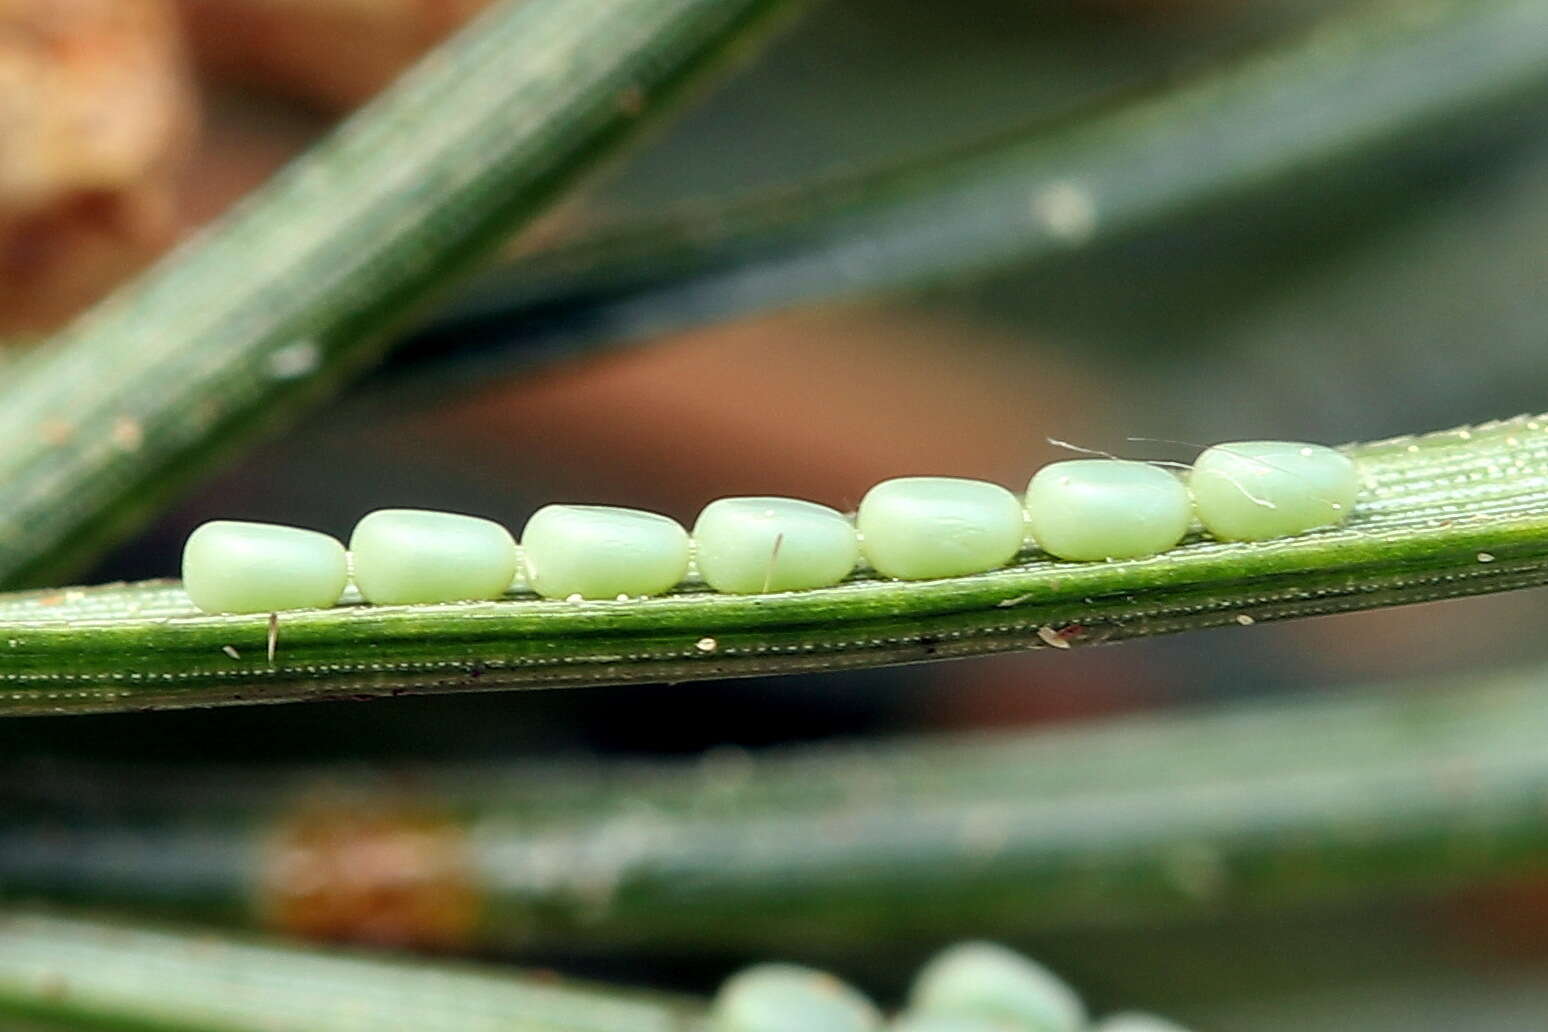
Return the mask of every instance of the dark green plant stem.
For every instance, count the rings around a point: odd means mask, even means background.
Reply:
[[[492,9],[318,147],[272,180],[215,226],[49,343],[17,360],[0,386],[0,586],[23,586],[56,580],[156,511],[176,489],[216,459],[320,400],[380,354],[390,333],[617,143],[700,67],[783,4],[780,0],[513,0]]]
[[[1198,539],[1149,560],[1062,564],[1031,554],[1010,568],[976,576],[910,583],[860,578],[834,588],[774,595],[729,596],[691,589],[651,599],[579,603],[516,597],[491,603],[385,607],[356,605],[281,614],[273,641],[265,616],[200,616],[175,584],[164,582],[0,596],[0,713],[25,714],[102,711],[431,692],[639,683],[873,666],[1053,646],[1093,644],[1135,637],[1448,598],[1548,583],[1548,421],[1524,416],[1494,424],[1350,447],[1362,471],[1362,498],[1348,527],[1279,541],[1231,544]]]
[[[1163,923],[1337,904],[1430,897],[1462,886],[1548,872],[1548,826],[1540,816],[1548,788],[1548,669],[1517,674],[1124,718],[1041,732],[747,754],[713,753],[694,763],[428,767],[349,790],[352,774],[327,769],[242,771],[12,771],[0,800],[14,817],[0,828],[0,884],[18,895],[245,917],[278,887],[265,844],[321,785],[340,795],[339,820],[403,802],[403,784],[413,785],[411,812],[443,812],[462,830],[490,941],[543,948],[634,945],[762,950],[803,947],[820,927],[824,944],[864,947],[878,936],[1004,934]]]
[[[565,984],[548,975],[536,976],[473,967],[404,962],[344,953],[328,953],[224,939],[206,932],[182,932],[24,912],[0,912],[0,1014],[121,1029],[169,1032],[369,1032],[408,1028],[421,1032],[679,1032],[696,1027],[696,1006],[688,1001]]]
[[[442,375],[466,378],[521,364],[535,339],[554,347],[630,338],[797,304],[916,287],[1069,253],[1212,202],[1269,194],[1275,189],[1315,189],[1304,178],[1330,166],[1464,138],[1494,120],[1520,118],[1548,92],[1548,7],[1537,0],[1375,0],[1293,39],[1148,95],[932,161],[653,221],[522,257],[483,280],[475,291],[396,354],[402,368],[421,378],[430,364]]]

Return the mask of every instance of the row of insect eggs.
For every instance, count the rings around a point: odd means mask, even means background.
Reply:
[[[1138,558],[1163,552],[1179,544],[1197,518],[1205,531],[1222,540],[1267,540],[1342,523],[1354,505],[1359,484],[1353,462],[1333,449],[1306,443],[1254,441],[1212,446],[1181,476],[1151,463],[1114,459],[1085,459],[1048,464],[1033,477],[1023,499],[994,483],[949,477],[905,477],[882,482],[865,494],[854,519],[826,506],[790,498],[725,498],[706,506],[689,534],[678,522],[654,513],[606,506],[549,505],[536,512],[523,530],[520,549],[506,528],[490,520],[450,513],[398,509],[373,511],[356,525],[347,551],[335,537],[297,528],[235,521],[208,522],[191,534],[182,557],[185,587],[196,606],[209,613],[265,612],[335,605],[351,576],[365,601],[383,605],[494,599],[508,592],[520,566],[532,592],[554,599],[615,599],[662,594],[686,579],[692,562],[703,582],[719,592],[742,594],[832,587],[850,575],[862,559],[880,576],[909,580],[964,576],[1010,564],[1029,542],[1054,557],[1075,562]]]

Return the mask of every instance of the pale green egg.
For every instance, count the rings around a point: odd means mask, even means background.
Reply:
[[[712,1005],[708,1026],[711,1032],[875,1032],[881,1028],[883,1018],[875,1006],[856,990],[829,974],[800,966],[772,963],[756,965],[733,976],[723,984]]]
[[[874,569],[885,576],[909,580],[961,576],[995,569],[1009,563],[1022,548],[1026,528],[1021,503],[1011,492],[998,485],[982,481],[943,477],[908,477],[885,481],[872,488],[861,502],[857,518],[862,551]]]
[[[534,513],[521,534],[529,584],[536,593],[548,598],[614,599],[620,596],[658,595],[681,582],[688,569],[690,548],[688,534],[678,522],[656,513],[606,506],[576,505],[548,505]]]
[[[182,556],[183,585],[193,604],[206,613],[263,613],[297,609],[332,607],[337,603],[349,577],[345,548],[337,539],[322,533],[289,526],[239,521],[212,521],[199,526],[188,538]]]
[[[1025,1026],[1017,1023],[976,1016],[904,1013],[889,1026],[890,1032],[1023,1032]]]
[[[1026,498],[1027,527],[1038,546],[1057,558],[1079,561],[1141,558],[1174,548],[1186,532],[1192,517],[1192,502],[1187,488],[1173,473],[1141,461],[1095,459],[1058,462],[1042,468],[1030,481]]]
[[[1342,523],[1352,511],[1360,485],[1353,460],[1329,447],[1301,442],[1245,441],[1212,446],[1197,459],[1188,479],[1199,520],[1212,535],[1223,540],[1258,541],[1290,536]]]
[[[1006,948],[987,942],[971,942],[949,947],[930,961],[920,972],[911,991],[909,1002],[910,1014],[973,1017],[1003,1022],[1026,1032],[1077,1032],[1086,1026],[1086,1010],[1077,995],[1063,981],[1042,966]]]
[[[1188,1032],[1182,1026],[1162,1018],[1143,1013],[1124,1013],[1111,1016],[1102,1020],[1094,1027],[1093,1032]]]
[[[488,519],[454,513],[408,509],[388,509],[371,512],[357,523],[350,540],[355,582],[365,600],[379,604],[412,604],[495,599],[505,594],[512,584],[518,563],[515,541],[505,527]]]
[[[859,550],[856,531],[848,519],[834,509],[804,500],[774,497],[720,498],[704,508],[691,531],[697,550],[697,567],[706,584],[720,592],[742,594],[812,589],[836,585],[853,571]]]

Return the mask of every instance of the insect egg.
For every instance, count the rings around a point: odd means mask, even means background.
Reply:
[[[926,1014],[905,1014],[896,1019],[889,1027],[890,1032],[1003,1032],[1019,1026],[1011,1026],[997,1020],[977,1016]]]
[[[690,550],[688,534],[678,522],[655,513],[617,507],[584,505],[549,505],[537,511],[523,529],[522,542],[528,580],[533,590],[545,598],[615,599],[619,596],[659,595],[677,585],[687,573]]]
[[[884,481],[871,489],[860,504],[857,519],[864,555],[879,574],[902,579],[928,579],[981,573],[1007,564],[1021,549],[1026,528],[1021,503],[1011,492],[998,485],[982,481],[943,477],[908,477]]]
[[[927,963],[918,975],[909,997],[910,1014],[974,1017],[1000,1022],[1010,1027],[1039,1029],[1049,1032],[1075,1032],[1086,1027],[1086,1010],[1074,991],[1048,969],[1004,947],[985,942],[968,942],[949,947]]]
[[[1164,1019],[1147,1014],[1137,1013],[1124,1013],[1107,1017],[1095,1026],[1093,1032],[1187,1032],[1183,1027]]]
[[[1144,462],[1107,459],[1061,461],[1042,468],[1030,481],[1026,498],[1028,529],[1039,547],[1058,558],[1079,561],[1137,558],[1157,554],[1175,546],[1186,533],[1192,516],[1192,503],[1186,486],[1172,473]]]
[[[707,1028],[713,1032],[879,1032],[883,1018],[875,1006],[856,990],[829,974],[792,964],[764,963],[743,970],[724,982],[712,1005]]]
[[[206,613],[261,613],[295,609],[331,607],[337,603],[348,580],[348,562],[343,544],[329,535],[290,526],[238,521],[212,521],[199,526],[188,538],[183,551],[182,566],[184,588],[194,605]]]
[[[1300,442],[1272,441],[1246,441],[1211,446],[1196,461],[1188,479],[1199,520],[1211,534],[1222,540],[1257,541],[1290,536],[1342,523],[1349,516],[1358,495],[1358,476],[1353,461],[1333,448]]]
[[[720,592],[742,594],[811,589],[835,585],[851,573],[859,556],[856,532],[849,520],[832,508],[801,500],[775,497],[723,498],[707,505],[691,531],[697,548],[697,567],[706,584]]]
[[[367,602],[390,604],[430,603],[499,598],[511,587],[517,564],[515,541],[504,526],[489,520],[455,513],[406,509],[390,509],[374,511],[358,521],[350,540],[355,582]]]

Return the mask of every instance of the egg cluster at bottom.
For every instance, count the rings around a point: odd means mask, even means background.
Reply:
[[[909,580],[964,576],[1008,565],[1029,543],[1060,560],[1081,561],[1136,559],[1164,552],[1179,543],[1195,521],[1220,540],[1266,540],[1342,523],[1354,505],[1359,483],[1352,460],[1331,448],[1296,442],[1251,441],[1211,446],[1183,476],[1147,462],[1088,458],[1050,464],[1036,473],[1022,498],[990,482],[948,477],[903,477],[878,484],[865,495],[853,520],[834,509],[803,500],[771,497],[723,498],[704,508],[690,533],[666,515],[609,506],[549,505],[537,511],[524,527],[520,546],[505,528],[491,520],[450,513],[395,508],[373,512],[356,524],[347,553],[340,541],[315,531],[261,523],[214,521],[195,529],[184,549],[182,578],[194,605],[208,613],[257,613],[335,605],[351,577],[366,602],[400,604],[487,600],[506,594],[520,569],[533,592],[550,599],[613,599],[661,594],[685,580],[692,564],[713,590],[737,594],[806,590],[839,584],[864,559],[880,576]]]
[[[965,942],[949,947],[930,960],[916,975],[904,1009],[889,1024],[876,1006],[860,992],[830,974],[797,965],[778,963],[757,964],[732,976],[719,988],[707,1022],[708,1032],[881,1032],[884,1028],[893,1032],[1185,1032],[1180,1026],[1150,1014],[1120,1013],[1091,1024],[1085,1005],[1073,989],[1047,968],[1002,946],[986,942]]]

